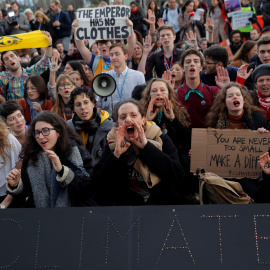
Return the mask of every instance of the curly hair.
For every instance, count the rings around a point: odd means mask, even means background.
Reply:
[[[217,128],[228,128],[224,122],[228,117],[228,110],[226,106],[226,98],[227,90],[232,87],[236,87],[239,88],[243,97],[244,103],[244,110],[248,113],[248,117],[252,119],[252,112],[257,111],[261,112],[261,110],[256,106],[254,106],[252,98],[249,93],[249,92],[246,87],[234,82],[231,82],[224,86],[216,97],[210,110],[206,117],[206,125],[209,127],[213,127],[217,124]]]
[[[169,93],[167,98],[171,101],[174,113],[176,118],[181,122],[183,126],[187,127],[190,125],[189,120],[189,116],[187,111],[183,105],[178,102],[175,96],[174,91],[170,85],[164,80],[159,78],[155,78],[151,80],[150,80],[147,85],[143,93],[142,99],[140,100],[144,113],[146,114],[150,100],[151,100],[151,95],[150,95],[152,84],[155,82],[161,82],[165,83]],[[155,110],[157,108],[154,108],[154,112]]]
[[[58,139],[54,147],[54,151],[58,156],[62,164],[67,158],[70,154],[72,150],[72,146],[69,139],[74,139],[79,145],[83,145],[79,137],[74,130],[69,127],[66,123],[58,114],[48,111],[43,111],[34,118],[30,125],[29,132],[28,130],[26,141],[21,152],[20,156],[23,160],[23,165],[27,166],[29,161],[32,160],[34,167],[37,161],[39,153],[42,149],[33,135],[35,129],[36,123],[40,121],[45,122],[52,125],[55,131],[59,133]]]
[[[7,148],[11,148],[11,144],[9,143],[8,138],[9,132],[7,127],[4,121],[0,118],[0,128],[1,132],[0,133],[0,146],[1,144],[0,151],[0,156],[2,157],[4,164],[0,167],[1,169],[5,167],[6,165],[7,160],[6,159],[8,154],[7,153],[5,150]]]

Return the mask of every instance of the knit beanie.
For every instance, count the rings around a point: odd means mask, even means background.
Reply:
[[[258,78],[261,76],[268,75],[270,76],[270,64],[262,64],[255,68],[255,69],[252,74],[253,81],[256,83]]]

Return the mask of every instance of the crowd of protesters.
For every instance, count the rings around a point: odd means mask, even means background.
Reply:
[[[60,0],[52,0],[47,11],[39,8],[21,11],[18,2],[12,2],[9,9],[14,11],[15,20],[8,15],[8,11],[3,9],[0,13],[0,37],[40,30],[48,37],[49,46],[45,48],[28,48],[2,51],[0,63],[0,139],[1,143],[0,150],[0,209],[11,207],[36,207],[40,208],[78,206],[174,204],[198,204],[198,179],[190,171],[191,152],[191,128],[248,129],[267,134],[270,129],[270,13],[268,1],[259,1],[257,6],[250,0],[241,0],[241,12],[252,12],[248,26],[236,29],[232,28],[231,17],[222,0],[212,0],[209,6],[203,0],[168,0],[159,7],[156,1],[150,0],[145,11],[138,0],[130,2],[130,15],[125,24],[130,28],[130,36],[125,40],[78,40],[73,37],[79,22],[71,4],[66,11],[62,10]],[[245,193],[257,203],[270,203],[270,158],[268,152],[261,156],[259,162],[262,172],[259,179],[230,179],[240,183]],[[94,78],[103,72],[115,79],[116,91],[106,98],[98,96],[92,83]],[[122,0],[112,1],[108,4],[102,1],[98,6],[123,5]],[[220,42],[230,40],[226,48]]]

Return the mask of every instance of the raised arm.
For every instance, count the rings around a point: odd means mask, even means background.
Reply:
[[[133,29],[133,25],[132,21],[127,18],[126,17],[126,22],[127,26],[129,26],[131,30],[131,34],[127,39],[128,55],[128,59],[131,59],[134,51],[134,49],[136,42],[136,37]]]
[[[75,41],[77,48],[81,54],[85,62],[89,65],[91,61],[92,57],[92,53],[90,51],[85,45],[84,41],[82,40],[77,40],[75,37]],[[72,24],[72,28],[74,28],[74,34],[75,32],[75,27],[76,29],[79,25],[79,22],[77,18]]]

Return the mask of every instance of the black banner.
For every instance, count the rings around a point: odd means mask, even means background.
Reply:
[[[75,270],[79,269],[104,270],[135,270],[164,269],[168,270],[191,269],[253,269],[269,269],[270,259],[270,204],[255,205],[220,205],[198,206],[103,207],[89,208],[47,209],[9,209],[0,211],[1,248],[0,269],[54,269]]]

